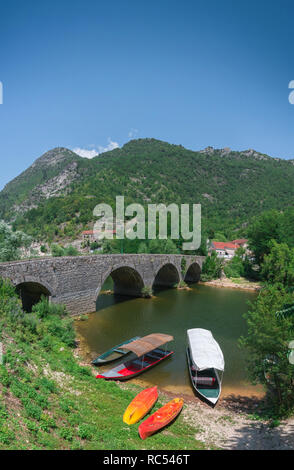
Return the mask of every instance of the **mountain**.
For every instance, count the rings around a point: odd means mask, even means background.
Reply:
[[[100,155],[91,160],[82,158],[69,150],[62,148],[53,149],[35,161],[33,165],[7,185],[0,194],[0,218],[14,222],[14,226],[36,236],[50,239],[64,236],[73,237],[93,221],[92,211],[96,204],[103,202],[114,204],[116,195],[125,195],[126,204],[134,201],[144,204],[151,203],[201,203],[204,228],[220,231],[230,231],[244,227],[252,217],[262,212],[273,208],[281,210],[293,205],[294,195],[294,168],[293,161],[274,158],[251,149],[239,152],[228,149],[216,149],[209,147],[200,151],[191,151],[179,145],[173,145],[154,139],[140,139],[130,141],[122,147]]]
[[[56,196],[59,196],[66,193],[67,189],[77,176],[77,163],[81,158],[73,152],[65,148],[58,147],[47,152],[39,158],[26,170],[6,185],[0,194],[0,213],[2,218],[11,218],[12,214],[24,212],[38,206],[41,200]]]

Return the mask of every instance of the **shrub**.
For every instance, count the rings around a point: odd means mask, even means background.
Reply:
[[[142,288],[141,293],[143,298],[151,298],[152,296],[152,287],[148,286],[146,286]]]
[[[71,347],[75,346],[75,332],[73,326],[73,320],[70,318],[62,319],[56,316],[52,316],[46,323],[44,327],[49,333],[58,338],[67,345]]]
[[[44,318],[48,316],[55,316],[64,317],[68,315],[68,313],[65,306],[63,305],[51,303],[50,304],[47,298],[43,297],[40,302],[39,302],[32,307],[32,312],[38,314],[36,315],[40,318]]]
[[[37,434],[39,430],[39,426],[34,421],[26,420],[25,419],[25,423],[26,425],[28,430],[33,433],[36,434]]]
[[[44,431],[48,431],[57,427],[56,424],[55,420],[48,415],[46,414],[42,414],[40,422],[40,428]]]
[[[90,244],[90,249],[93,251],[97,250],[99,247],[100,246],[97,241],[95,241]]]
[[[3,365],[0,365],[0,382],[3,386],[7,386],[6,387],[10,385],[12,381],[12,377],[11,376]]]
[[[42,377],[36,380],[36,387],[43,390],[51,393],[55,393],[57,391],[57,387],[55,382],[54,381],[49,379],[46,377]]]
[[[229,262],[225,264],[224,268],[224,272],[227,277],[232,278],[244,277],[245,275],[245,269],[243,261],[240,257],[236,256],[234,256]]]
[[[79,253],[77,249],[71,245],[66,248],[65,247],[64,254],[66,256],[77,256]]]
[[[204,278],[206,280],[210,280],[220,278],[221,276],[222,271],[223,267],[223,260],[217,257],[217,255],[215,251],[211,252],[211,256],[207,256],[203,264],[202,269],[202,274],[201,278],[204,282]]]
[[[72,441],[73,437],[73,432],[70,428],[66,428],[64,427],[60,429],[59,432],[60,437],[68,441]]]
[[[37,420],[38,421],[40,420],[42,413],[42,409],[37,405],[32,402],[31,399],[27,398],[25,398],[21,400],[25,410],[27,417],[33,418]]]
[[[0,443],[7,445],[10,444],[11,441],[15,439],[15,435],[14,435],[13,431],[10,430],[7,425],[4,425],[0,427]]]
[[[65,252],[64,248],[61,246],[56,244],[52,244],[51,247],[51,253],[53,257],[59,257],[64,256]]]
[[[16,293],[15,294],[15,290],[11,282],[8,280],[0,278],[0,297],[4,298],[11,297],[9,298],[15,297]]]
[[[91,439],[92,435],[92,433],[91,426],[90,426],[86,424],[81,424],[78,428],[78,436],[82,439]]]
[[[183,277],[185,276],[186,272],[186,259],[183,257],[181,260],[181,272]]]
[[[187,283],[184,281],[182,280],[175,286],[179,288],[183,288],[187,287]]]

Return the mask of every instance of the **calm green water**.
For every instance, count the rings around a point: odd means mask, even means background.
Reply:
[[[248,395],[254,393],[261,393],[259,389],[250,385],[246,379],[245,366],[246,358],[238,346],[238,339],[241,335],[246,334],[246,325],[242,316],[248,309],[247,301],[255,300],[255,293],[197,285],[190,291],[172,289],[160,292],[152,299],[131,299],[116,303],[112,295],[100,294],[98,305],[99,311],[90,314],[88,320],[76,322],[78,333],[83,337],[83,342],[90,352],[89,357],[95,353],[99,354],[119,343],[136,335],[141,336],[158,332],[174,335],[174,341],[168,345],[174,352],[173,356],[139,377],[141,383],[148,384],[156,384],[162,389],[184,393],[193,394],[190,384],[185,354],[187,329],[198,327],[211,330],[214,336],[219,343],[224,355],[226,364],[223,383],[223,394],[229,394]],[[110,363],[106,368],[113,367]]]

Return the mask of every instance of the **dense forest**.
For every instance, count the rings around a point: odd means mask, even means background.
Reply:
[[[116,195],[124,195],[126,204],[137,202],[145,205],[149,203],[200,203],[202,207],[202,224],[209,237],[213,238],[216,232],[221,232],[229,239],[245,234],[248,222],[255,216],[269,209],[283,210],[291,205],[294,195],[294,162],[271,158],[252,150],[237,152],[226,149],[219,150],[210,148],[197,152],[188,150],[178,145],[173,145],[153,139],[137,139],[129,142],[121,148],[100,155],[90,160],[82,158],[67,149],[58,148],[44,154],[27,170],[7,185],[0,194],[0,218],[13,223],[13,227],[41,240],[51,241],[65,238],[74,238],[84,229],[93,223],[93,207],[102,202],[114,205]]]

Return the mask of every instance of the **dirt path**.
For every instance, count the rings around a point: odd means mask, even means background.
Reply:
[[[228,397],[213,409],[199,401],[191,402],[187,403],[183,413],[184,420],[194,425],[199,430],[194,437],[202,441],[211,449],[242,450],[289,450],[294,448],[294,417],[280,424],[281,425],[272,429],[268,422],[254,420],[251,416],[257,405],[257,400],[253,398],[251,399],[236,397]]]

